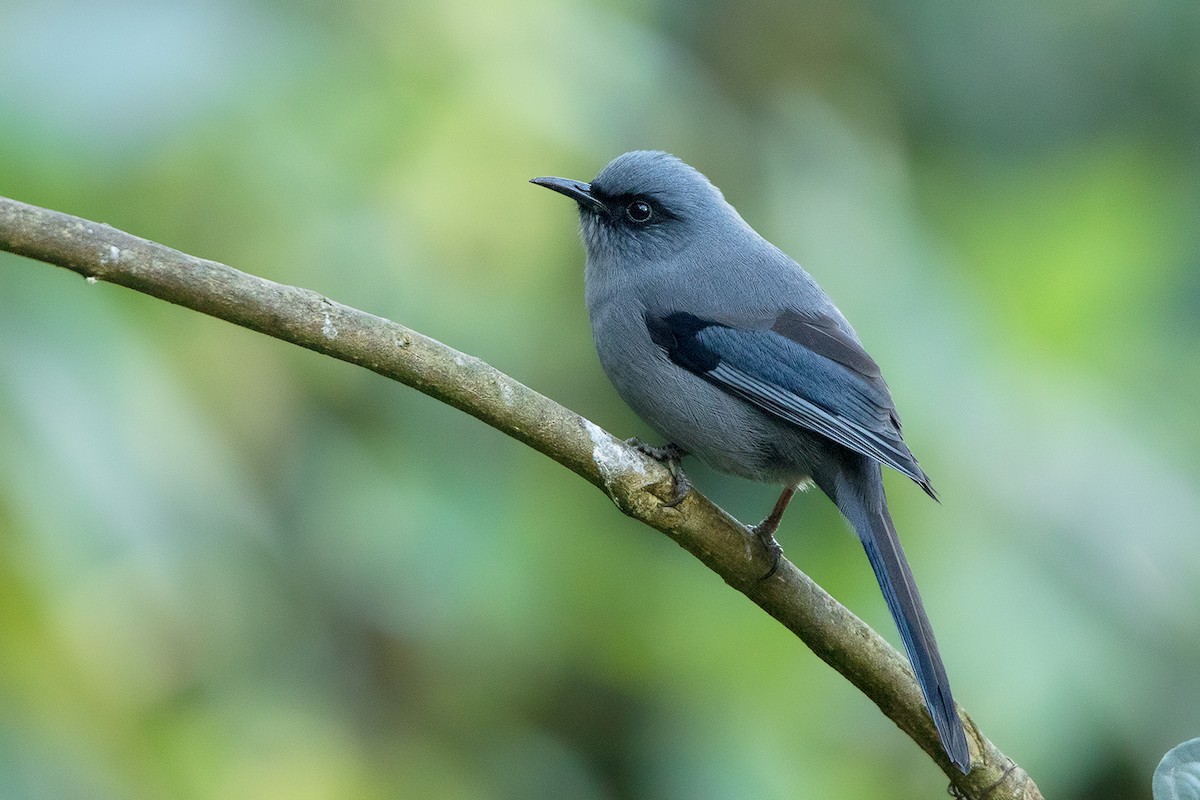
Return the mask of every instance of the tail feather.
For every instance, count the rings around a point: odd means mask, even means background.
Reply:
[[[943,746],[951,761],[965,774],[970,769],[970,757],[965,732],[957,712],[946,672],[938,650],[933,631],[883,497],[882,482],[875,466],[878,497],[864,497],[858,492],[838,492],[838,506],[853,525],[861,540],[891,613],[898,628],[915,675]]]

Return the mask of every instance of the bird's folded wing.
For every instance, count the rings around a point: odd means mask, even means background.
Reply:
[[[686,313],[645,316],[651,338],[672,362],[773,415],[815,432],[907,475],[935,498],[930,482],[901,438],[899,418],[877,365],[854,339],[829,317],[789,312],[747,327],[700,318]]]

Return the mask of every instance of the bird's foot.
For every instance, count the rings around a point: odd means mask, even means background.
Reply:
[[[778,526],[778,519],[771,524],[773,520],[769,517],[755,526],[749,527],[749,531],[756,537],[765,550],[768,557],[771,561],[771,567],[759,580],[765,580],[774,575],[777,570],[784,551],[775,538],[774,533]]]
[[[674,480],[674,490],[670,499],[664,502],[664,506],[672,508],[676,507],[686,498],[692,487],[691,481],[682,470],[681,459],[688,453],[673,443],[669,443],[661,447],[652,446],[635,437],[626,440],[626,444],[661,463],[669,470]]]
[[[772,561],[772,566],[760,580],[765,580],[773,575],[777,571],[783,550],[773,535],[778,528],[788,505],[800,487],[798,484],[785,487],[769,515],[757,525],[749,529],[758,538]]]

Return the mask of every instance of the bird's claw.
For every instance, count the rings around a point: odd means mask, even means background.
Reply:
[[[687,496],[690,492],[692,487],[691,481],[678,465],[678,462],[673,462],[675,465],[673,469],[669,462],[668,467],[671,471],[674,479],[674,490],[670,499],[662,504],[666,507],[673,508],[678,506]]]
[[[671,498],[663,503],[664,507],[672,508],[677,507],[686,497],[692,489],[692,483],[682,469],[680,461],[687,453],[681,448],[673,443],[669,443],[661,447],[652,446],[635,437],[626,440],[626,444],[661,463],[669,470],[674,480],[674,488]]]
[[[764,522],[749,528],[750,532],[756,537],[765,550],[768,557],[771,561],[771,567],[759,580],[766,580],[774,575],[778,568],[784,551],[775,538],[774,533],[775,526],[767,527],[765,519]]]
[[[627,445],[660,462],[678,461],[688,453],[674,443],[669,443],[661,447],[651,445],[635,437],[624,440]]]

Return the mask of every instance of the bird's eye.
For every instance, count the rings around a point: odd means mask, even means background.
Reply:
[[[650,220],[653,214],[652,208],[647,202],[640,200],[635,200],[627,205],[626,210],[626,215],[632,222],[641,224]]]

